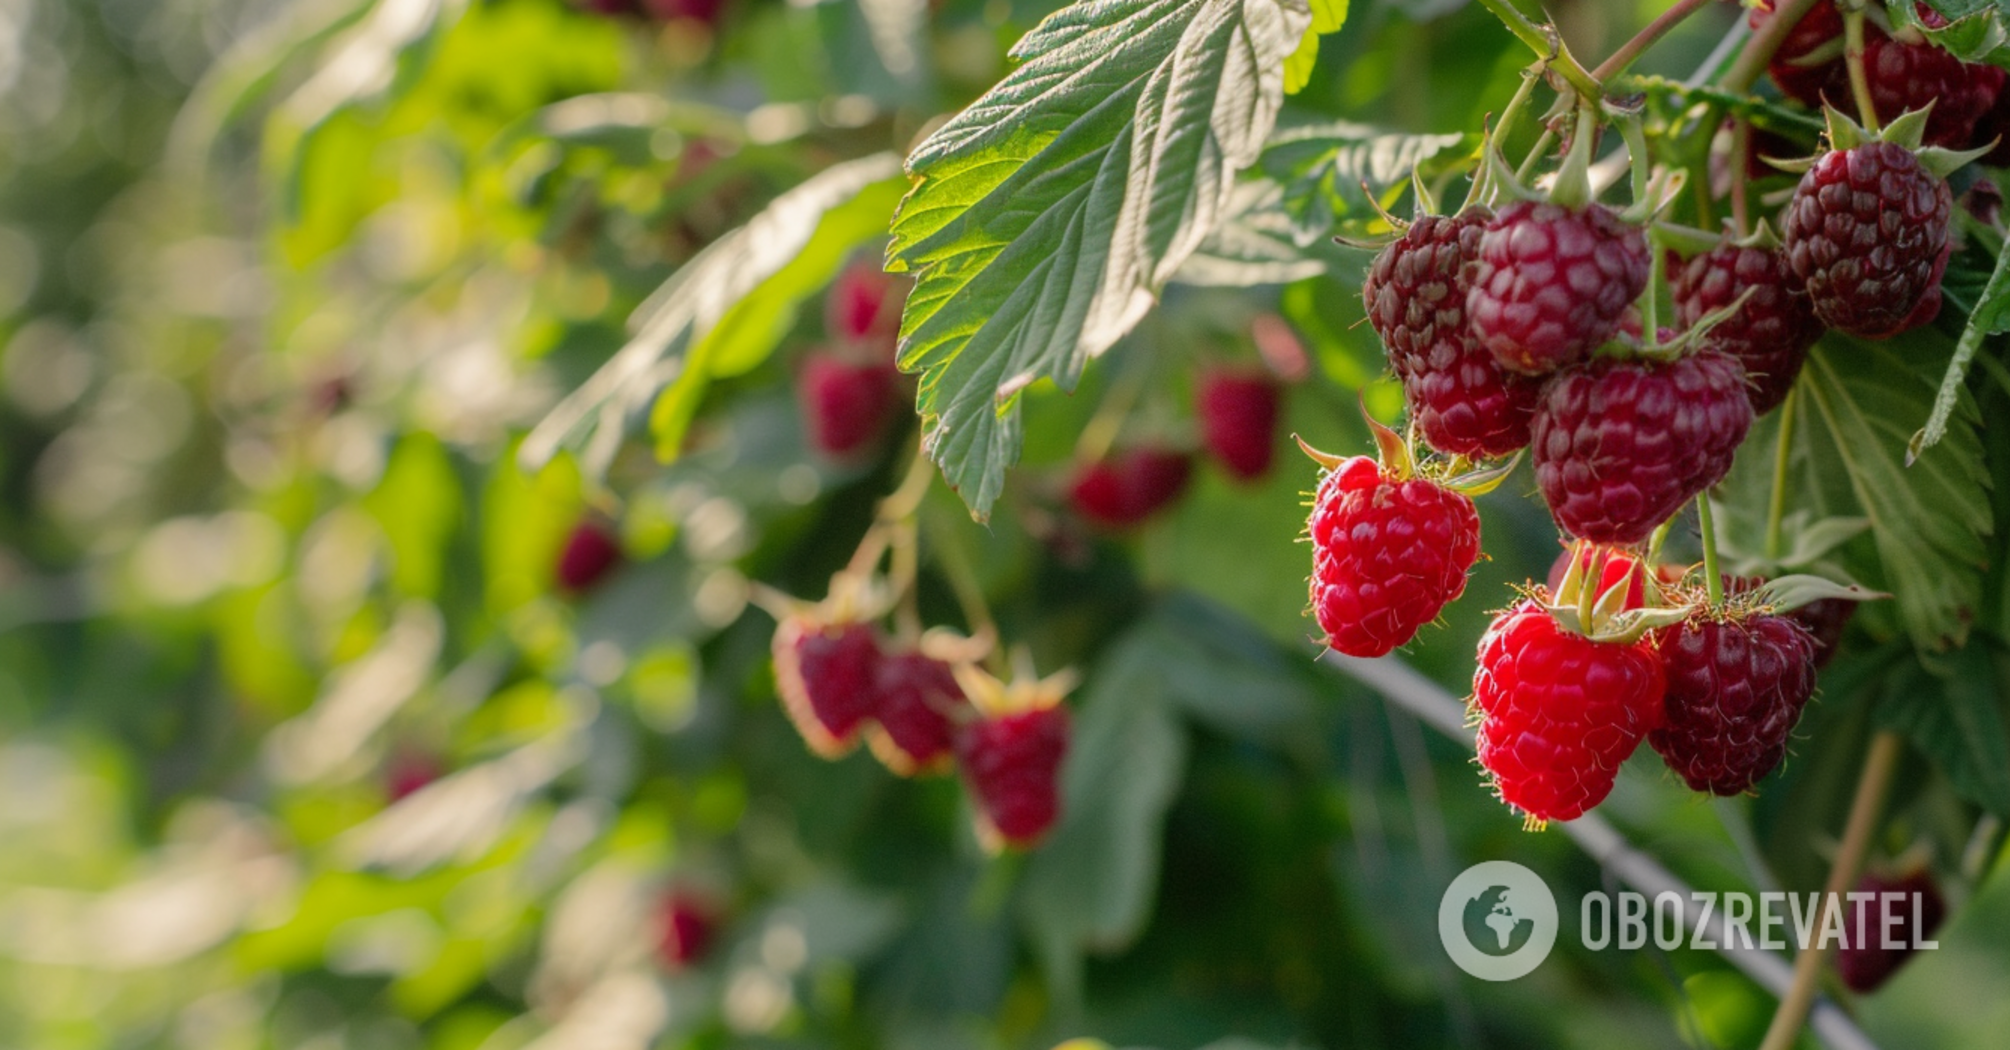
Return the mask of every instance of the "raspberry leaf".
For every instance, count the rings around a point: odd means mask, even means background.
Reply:
[[[1891,598],[1889,594],[1868,590],[1859,586],[1836,583],[1824,577],[1806,574],[1795,574],[1781,577],[1768,581],[1755,592],[1759,603],[1778,612],[1785,612],[1822,600],[1840,600],[1857,602]]]
[[[1924,426],[1912,436],[1907,446],[1906,463],[1910,467],[1923,452],[1937,444],[1946,436],[1950,422],[1962,398],[1966,373],[1985,338],[2010,331],[2010,242],[1998,254],[1994,269],[1968,319],[1944,374],[1930,414]]]
[[[1042,377],[1073,390],[1087,359],[1109,348],[1147,313],[1158,291],[1225,216],[1236,173],[1255,162],[1283,101],[1283,62],[1313,19],[1304,0],[1121,0],[1076,4],[1047,18],[1014,47],[1021,66],[917,147],[905,164],[914,184],[895,216],[888,266],[918,275],[902,321],[901,364],[922,375],[919,403],[931,456],[979,520],[987,516],[1022,442],[1017,395]]]

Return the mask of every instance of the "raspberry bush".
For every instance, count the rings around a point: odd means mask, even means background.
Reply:
[[[773,0],[193,0],[173,6],[79,0],[0,11],[7,186],[0,201],[0,816],[0,1046],[1056,1050],[1612,1045],[1974,1047],[2003,1041],[1971,978],[2004,968],[2010,778],[2010,382],[2010,253],[2002,216],[2010,13],[1984,0],[1660,0],[1647,4],[1246,0],[794,5]],[[1834,915],[1853,948],[1590,950],[1574,933],[1582,894],[1676,889],[1897,892],[1930,950],[1864,948],[1868,912]],[[1440,950],[1439,896],[1462,867],[1504,858],[1539,872],[1567,917],[1552,958],[1521,984],[1482,986]]]

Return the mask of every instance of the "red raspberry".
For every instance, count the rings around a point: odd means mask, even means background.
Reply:
[[[812,751],[826,759],[840,756],[852,748],[861,729],[877,712],[877,674],[881,657],[875,630],[867,623],[850,621],[822,622],[813,612],[803,611],[782,617],[771,644],[777,686],[784,708]]]
[[[1236,479],[1253,480],[1267,473],[1273,460],[1281,405],[1282,388],[1267,372],[1212,370],[1201,377],[1196,404],[1204,445],[1216,460]]]
[[[440,778],[446,770],[435,756],[422,751],[400,748],[394,754],[387,766],[384,777],[385,791],[390,802],[397,802],[425,788]]]
[[[893,771],[902,776],[939,772],[952,757],[957,717],[968,712],[969,704],[949,665],[915,650],[889,653],[880,659],[875,681],[877,726],[870,731],[867,739],[875,755]]]
[[[1840,43],[1844,33],[1843,17],[1832,0],[1820,0],[1788,34],[1769,62],[1768,73],[1786,96],[1818,109],[1822,104],[1824,90],[1833,92],[1837,83],[1837,74],[1844,66],[1840,47],[1831,47],[1828,56],[1817,61],[1811,58],[1812,53],[1832,43]],[[1774,16],[1775,0],[1759,0],[1749,15],[1749,23],[1756,31]],[[1848,87],[1845,81],[1838,99],[1847,98]],[[1877,32],[1873,27],[1866,26],[1866,35]]]
[[[845,269],[828,290],[826,300],[826,331],[832,338],[853,342],[866,342],[891,348],[898,335],[902,307],[912,282],[900,276],[886,272],[873,262],[861,260]]]
[[[1849,989],[1861,994],[1875,991],[1915,953],[1914,942],[1930,939],[1945,918],[1945,904],[1929,871],[1923,869],[1897,880],[1866,873],[1856,884],[1855,891],[1881,895],[1864,900],[1860,915],[1856,903],[1846,898],[1834,903],[1842,912],[1845,940],[1836,957],[1837,971]],[[1884,923],[1885,894],[1903,894],[1890,906],[1893,922],[1888,930]]]
[[[1802,626],[1785,616],[1760,614],[1740,620],[1692,619],[1654,632],[1666,674],[1666,725],[1649,734],[1649,743],[1692,789],[1729,797],[1746,792],[1784,759],[1788,737],[1815,688],[1814,640]]]
[[[798,383],[798,399],[812,443],[820,453],[837,460],[851,459],[870,447],[896,417],[900,395],[900,374],[889,360],[858,361],[824,351],[806,359]]]
[[[568,595],[579,595],[591,589],[603,580],[622,560],[622,552],[619,541],[605,526],[587,519],[576,524],[566,539],[555,568],[555,581],[559,590]]]
[[[1743,365],[1748,384],[1746,392],[1756,416],[1777,406],[1791,389],[1810,349],[1825,330],[1805,295],[1794,285],[1782,252],[1726,243],[1693,258],[1671,274],[1671,292],[1678,320],[1687,328],[1705,316],[1728,307],[1742,295],[1751,293],[1740,310],[1711,329],[1703,345],[1730,355]]]
[[[1191,475],[1192,459],[1189,453],[1142,445],[1080,468],[1072,481],[1070,493],[1074,509],[1092,524],[1117,530],[1138,524],[1173,502],[1184,492]]]
[[[1642,232],[1599,204],[1578,211],[1545,202],[1518,202],[1505,208],[1489,224],[1480,242],[1465,309],[1473,336],[1510,371],[1541,376],[1577,361],[1616,333],[1623,314],[1642,292],[1649,274],[1650,258]]]
[[[1548,612],[1532,601],[1524,601],[1497,616],[1480,642],[1473,699],[1480,712],[1478,755],[1501,799],[1535,821],[1572,820],[1599,803],[1610,793],[1620,766],[1646,733],[1661,724],[1664,686],[1661,662],[1650,643],[1599,642],[1562,629]]]
[[[1559,375],[1547,388],[1534,422],[1532,448],[1538,484],[1559,526],[1570,535],[1610,545],[1640,542],[1692,498],[1724,477],[1753,419],[1740,366],[1726,354],[1705,350],[1669,363],[1601,358]]]
[[[1372,458],[1355,456],[1332,469],[1319,486],[1309,524],[1314,553],[1310,592],[1312,610],[1332,649],[1351,656],[1378,657],[1406,643],[1447,604],[1461,595],[1480,548],[1480,521],[1470,498],[1425,479],[1388,477]]]
[[[1893,143],[1869,142],[1850,149],[1825,153],[1803,177],[1784,215],[1785,252],[1795,278],[1803,284],[1817,316],[1831,327],[1866,338],[1885,338],[1922,321],[1917,316],[1929,299],[1937,304],[1939,280],[1949,246],[1951,195],[1946,183],[1923,168],[1913,152]]]
[[[957,739],[956,753],[965,778],[978,806],[981,835],[993,845],[1024,847],[1037,843],[1056,821],[1060,811],[1058,773],[1068,745],[1070,723],[1066,706],[1057,705],[983,717],[964,726]]]
[[[1864,65],[1874,107],[1882,120],[1891,120],[1906,112],[1932,105],[1924,135],[1925,145],[1959,149],[1967,147],[1979,121],[1991,111],[2004,87],[2005,71],[1997,67],[1964,63],[1951,53],[1929,43],[1908,43],[1879,33],[1866,40]],[[1847,98],[1850,90],[1845,73],[1839,73],[1830,93],[1833,98]]]
[[[658,918],[660,931],[657,947],[658,960],[667,968],[673,970],[681,969],[698,961],[710,946],[714,935],[714,919],[710,908],[691,895],[673,891],[662,899]]]

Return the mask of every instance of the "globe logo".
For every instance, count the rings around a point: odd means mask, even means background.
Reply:
[[[1487,981],[1509,981],[1526,975],[1544,960],[1554,946],[1559,924],[1556,901],[1546,884],[1532,870],[1510,861],[1486,861],[1465,870],[1448,886],[1439,906],[1439,935],[1448,955],[1464,972]]]

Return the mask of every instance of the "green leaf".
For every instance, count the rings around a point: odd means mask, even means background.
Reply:
[[[1023,65],[922,143],[907,160],[915,182],[894,223],[889,268],[915,271],[919,281],[902,317],[902,368],[922,374],[919,399],[931,455],[978,518],[986,517],[1020,448],[1019,391],[1043,377],[1072,390],[1089,358],[1108,348],[1148,311],[1156,294],[1225,215],[1236,173],[1255,161],[1283,100],[1283,63],[1313,19],[1304,0],[1105,0],[1071,6],[1046,19],[1014,47]]]
[[[2001,697],[2004,684],[2002,658],[1993,656],[1987,645],[1977,644],[1896,675],[1877,711],[1880,723],[1903,733],[1932,760],[1958,794],[2000,816],[2010,817],[2010,729],[2006,729]]]
[[[2010,243],[2006,243],[1979,301],[1971,312],[1943,378],[1930,415],[1924,427],[1912,437],[1908,445],[1906,462],[1910,466],[1923,451],[1935,445],[1945,436],[1949,422],[1961,400],[1967,370],[1984,339],[2010,330]]]
[[[1825,472],[1841,471],[1871,528],[1882,569],[1882,589],[1895,593],[1902,620],[1917,647],[1931,651],[1954,648],[1963,643],[1975,614],[1988,553],[1983,539],[1992,531],[1989,485],[1972,401],[1963,393],[1941,451],[1906,469],[1903,456],[1911,424],[1929,405],[1933,387],[1887,345],[1855,341],[1831,334],[1811,355],[1799,386],[1803,412]],[[1931,333],[1917,335],[1907,344],[1917,352]]]
[[[1340,234],[1364,235],[1387,227],[1380,215],[1406,192],[1414,172],[1428,179],[1470,160],[1479,138],[1471,134],[1403,134],[1345,121],[1332,121],[1279,129],[1266,145],[1257,170],[1282,186],[1278,205],[1291,217],[1298,243],[1306,244]]]
[[[524,441],[518,458],[527,468],[538,468],[564,447],[579,449],[582,467],[589,476],[601,477],[620,445],[632,416],[662,393],[649,421],[660,455],[672,457],[712,377],[742,373],[763,361],[789,329],[801,300],[833,279],[850,253],[882,233],[900,188],[897,157],[884,153],[832,166],[774,200],[746,224],[714,242],[671,277],[632,316],[633,338],[590,378],[553,408]]]
[[[1337,31],[1345,22],[1348,11],[1348,0],[1312,0],[1311,5],[1314,20],[1285,64],[1285,90],[1287,94],[1296,94],[1308,83],[1318,55],[1320,36]]]
[[[1922,31],[1935,43],[1968,61],[2010,66],[2010,7],[2001,0],[1927,0],[1927,5],[1947,17],[1949,24],[1940,28],[1928,28],[1923,25],[1912,0],[1892,0],[1886,7],[1896,24],[1909,25]]]

